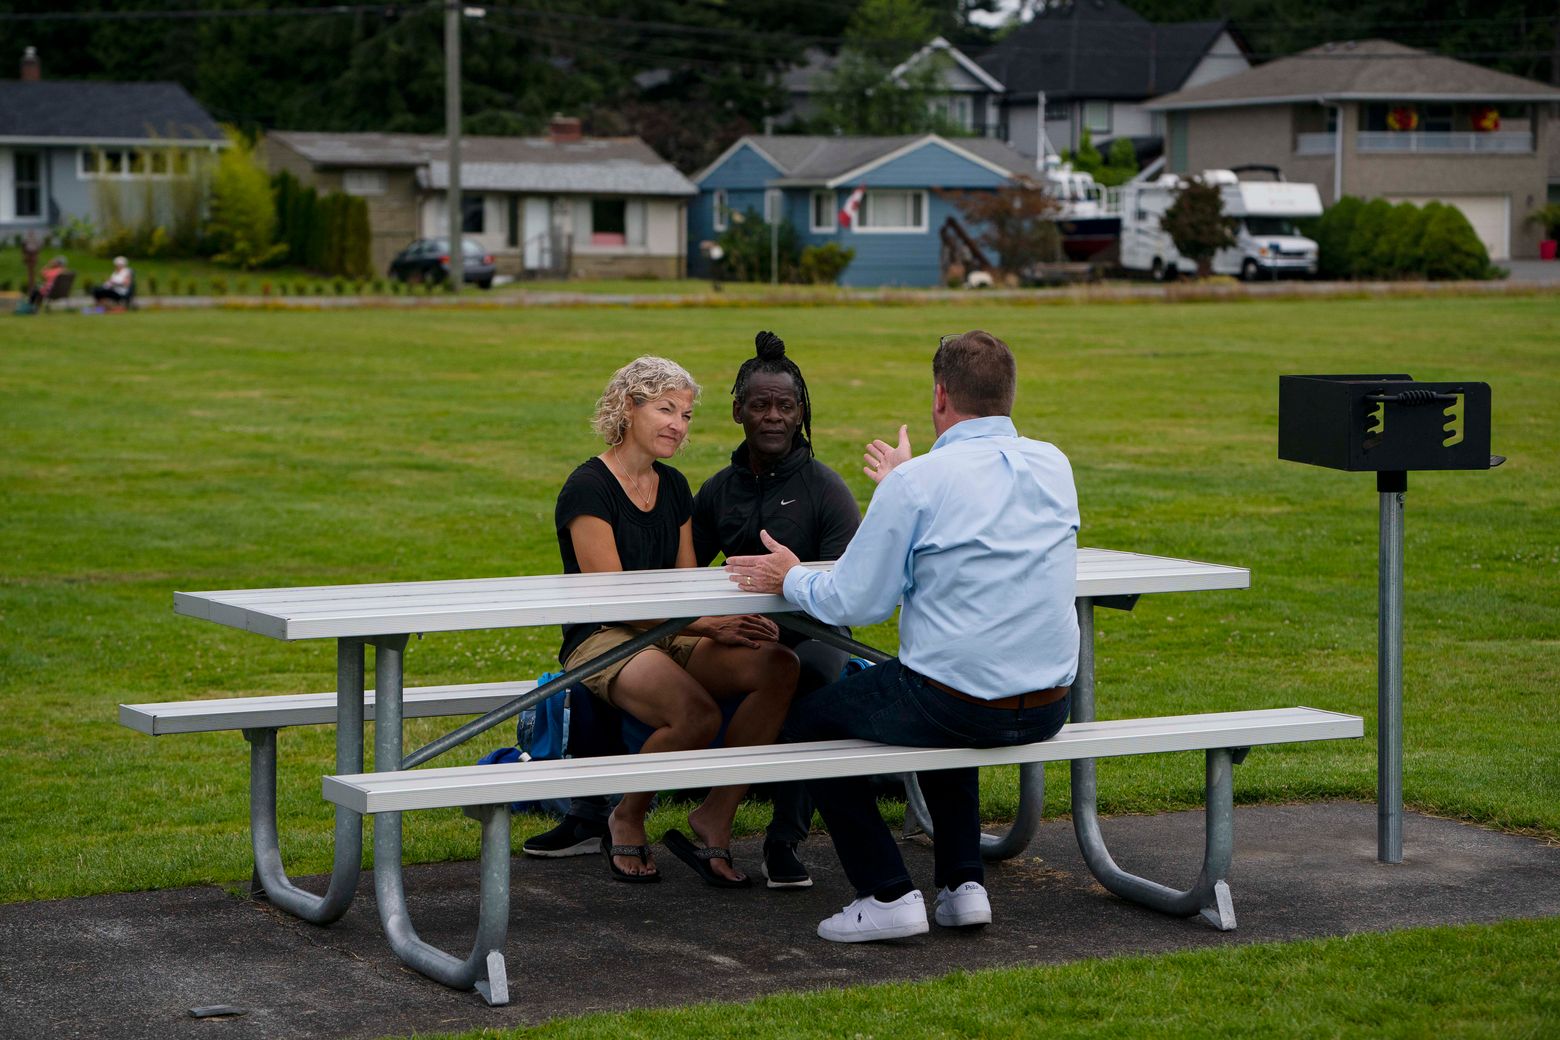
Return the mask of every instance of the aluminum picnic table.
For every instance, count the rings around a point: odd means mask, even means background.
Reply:
[[[175,612],[281,640],[332,639],[337,640],[337,774],[361,773],[363,761],[365,647],[375,647],[375,771],[412,768],[513,717],[538,702],[702,617],[751,613],[773,615],[777,622],[879,662],[889,656],[800,615],[782,596],[742,591],[719,567],[644,571],[175,593]],[[403,754],[403,655],[411,634],[628,621],[660,621],[639,636],[411,753]],[[1072,691],[1071,720],[1084,723],[1094,719],[1094,607],[1130,608],[1142,594],[1247,588],[1250,573],[1244,568],[1109,550],[1079,549],[1076,600],[1081,633],[1079,669]],[[269,795],[253,784],[251,812],[257,876],[272,903],[306,920],[327,924],[346,913],[359,880],[362,846],[361,814],[337,805],[334,865],[324,896],[293,886],[282,866],[275,824],[274,730],[245,732],[251,742],[269,740]],[[403,897],[401,813],[374,815],[375,883],[382,921],[396,951],[412,965],[438,978],[453,958],[416,938]],[[1120,870],[1107,853],[1097,825],[1093,759],[1073,762],[1074,825],[1087,863],[1106,886],[1173,912],[1193,895],[1168,889]],[[1043,799],[1043,767],[1022,765],[1018,818],[1004,835],[985,835],[982,852],[989,858],[1011,857],[1027,846],[1039,823]],[[920,799],[911,784],[913,812]],[[832,563],[805,564],[826,570]]]

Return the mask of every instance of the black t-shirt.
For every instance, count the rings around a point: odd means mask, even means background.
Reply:
[[[610,469],[598,458],[591,458],[573,471],[560,491],[555,512],[555,525],[565,574],[581,572],[568,524],[577,517],[586,515],[601,518],[611,526],[621,566],[624,571],[671,568],[677,565],[681,526],[692,517],[692,496],[687,481],[678,470],[658,462],[652,463],[660,481],[653,509],[645,512],[631,501]],[[563,644],[558,658],[564,662],[581,642],[603,626],[597,624],[563,625]]]

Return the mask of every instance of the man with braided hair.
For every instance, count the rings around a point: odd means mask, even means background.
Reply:
[[[803,560],[836,560],[843,554],[860,522],[860,509],[841,476],[814,457],[811,441],[811,407],[806,382],[796,363],[786,356],[784,341],[767,330],[755,336],[756,354],[741,365],[732,388],[732,419],[744,429],[744,439],[731,454],[731,464],[708,479],[695,496],[692,519],[695,557],[702,567],[720,555],[735,556],[765,552],[759,533],[764,530]],[[813,808],[801,782],[771,785],[775,813],[766,832],[763,869],[770,888],[809,887],[812,882],[795,849],[809,832]],[[781,627],[780,642],[795,651],[801,666],[797,696],[837,680],[849,658],[847,652]]]

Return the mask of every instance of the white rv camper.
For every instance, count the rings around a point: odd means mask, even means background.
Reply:
[[[1203,180],[1219,186],[1224,215],[1237,219],[1236,245],[1219,251],[1212,260],[1212,272],[1250,280],[1316,273],[1318,262],[1318,244],[1296,232],[1293,220],[1322,214],[1320,197],[1315,185],[1281,181],[1241,181],[1233,170],[1210,170],[1203,173]],[[1120,262],[1124,269],[1149,273],[1156,281],[1196,272],[1196,263],[1181,256],[1168,233],[1160,227],[1160,220],[1185,182],[1177,175],[1164,175],[1153,181],[1126,184],[1123,198]]]

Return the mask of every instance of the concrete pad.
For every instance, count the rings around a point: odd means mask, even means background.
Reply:
[[[449,990],[400,965],[381,937],[370,877],[365,876],[350,914],[326,929],[210,887],[0,906],[0,1036],[111,1038],[360,1038],[524,1024],[587,1012],[746,999],[773,992],[943,976],[946,972],[1437,925],[1560,915],[1560,846],[1412,813],[1405,820],[1405,863],[1391,866],[1376,863],[1374,807],[1339,803],[1237,808],[1232,888],[1239,929],[1227,934],[1126,903],[1100,889],[1080,860],[1069,820],[1047,821],[1025,854],[987,871],[996,920],[984,931],[942,931],[893,944],[834,945],[815,938],[814,926],[851,896],[826,836],[816,835],[802,849],[817,882],[812,889],[724,891],[705,887],[673,855],[659,850],[664,883],[644,887],[614,883],[600,858],[514,861],[513,906],[506,956],[512,1004],[491,1010],[475,994]],[[1104,833],[1120,865],[1170,885],[1189,885],[1201,860],[1202,813],[1106,819]],[[411,867],[405,872],[413,921],[424,939],[464,956],[473,937],[478,870],[475,862]],[[914,839],[904,847],[917,881],[930,886],[930,847]],[[188,1009],[218,1003],[246,1008],[242,1017],[194,1020]],[[758,839],[737,843],[738,863],[757,873]]]

